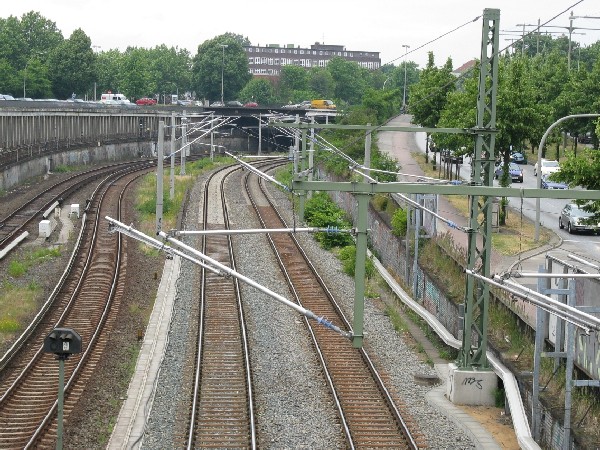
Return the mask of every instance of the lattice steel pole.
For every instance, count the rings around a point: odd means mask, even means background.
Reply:
[[[485,9],[483,15],[481,58],[476,128],[473,130],[476,135],[474,155],[472,159],[473,169],[471,185],[493,186],[494,152],[496,117],[496,100],[497,90],[500,10],[496,9]],[[465,317],[461,350],[458,363],[461,368],[489,368],[486,354],[487,346],[487,329],[489,302],[489,286],[471,276],[467,276],[465,306]],[[470,198],[470,210],[469,225],[471,229],[469,236],[467,265],[470,270],[479,271],[482,276],[489,277],[490,271],[492,208],[493,197],[473,195]],[[478,234],[481,234],[481,243],[478,242]]]

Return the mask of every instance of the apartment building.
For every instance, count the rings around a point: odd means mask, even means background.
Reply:
[[[281,68],[286,65],[294,65],[309,69],[313,67],[326,67],[329,61],[335,57],[341,57],[347,60],[356,62],[361,66],[370,70],[380,69],[381,63],[379,52],[347,50],[343,45],[325,45],[318,42],[305,49],[290,43],[284,46],[277,44],[269,44],[265,46],[244,46],[249,62],[249,72],[256,76],[279,77]]]

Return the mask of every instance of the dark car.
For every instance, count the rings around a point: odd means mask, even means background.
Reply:
[[[582,209],[575,203],[568,203],[562,210],[559,217],[559,228],[562,229],[566,227],[568,232],[571,234],[575,232],[584,231],[589,231],[597,234],[600,230],[600,224],[597,220],[591,219],[594,215],[593,213],[587,212]]]
[[[541,178],[541,188],[544,189],[568,189],[568,185],[566,183],[557,181],[552,181],[550,180],[548,175],[543,175]]]
[[[237,101],[228,101],[227,103],[226,101],[226,106],[231,107],[243,107],[243,104],[241,102]]]
[[[510,179],[518,182],[523,183],[523,170],[515,162],[510,162],[508,168]],[[504,167],[504,163],[497,164],[495,169],[494,176],[496,179],[500,179],[503,175]]]
[[[510,154],[510,160],[515,163],[518,164],[527,164],[527,159],[526,155],[520,152],[514,152]]]

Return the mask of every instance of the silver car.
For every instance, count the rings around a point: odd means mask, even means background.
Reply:
[[[576,203],[570,203],[565,205],[560,214],[559,219],[559,228],[562,229],[566,227],[567,231],[571,234],[575,232],[584,231],[589,231],[597,234],[600,230],[600,224],[597,220],[591,221],[590,218],[595,214],[582,210]]]

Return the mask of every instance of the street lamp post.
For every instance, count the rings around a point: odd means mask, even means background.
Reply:
[[[222,48],[222,62],[221,81],[221,103],[224,104],[224,50],[229,46],[225,44],[220,44]]]
[[[576,114],[563,117],[551,124],[542,137],[542,138],[538,147],[537,162],[536,164],[538,177],[536,184],[537,189],[541,189],[541,166],[542,152],[547,138],[550,132],[554,127],[568,119],[577,118],[595,118],[600,116],[600,114],[591,113],[589,114]],[[536,243],[539,239],[540,229],[540,199],[539,196],[536,200],[536,206],[535,227],[534,240]]]
[[[405,112],[406,110],[406,93],[407,73],[407,62],[406,58],[407,52],[410,47],[411,46],[407,45],[403,44],[402,47],[405,48],[404,69],[404,81],[403,96],[402,111]]]

